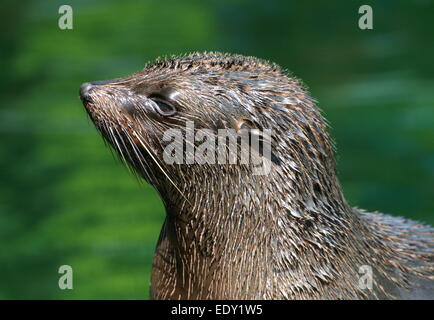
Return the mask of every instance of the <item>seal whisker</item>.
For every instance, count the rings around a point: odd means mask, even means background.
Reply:
[[[156,180],[155,176],[152,171],[148,170],[149,169],[148,165],[145,160],[144,162],[143,160],[143,156],[140,151],[141,150],[138,150],[133,141],[128,131],[124,131],[125,135],[129,142],[129,144],[135,155],[136,159],[139,163],[145,174],[147,179],[151,183]],[[151,173],[153,178],[151,178],[150,173]]]
[[[136,139],[140,142],[141,146],[146,150],[148,154],[152,159],[164,175],[175,188],[188,203],[188,200],[184,194],[175,183],[169,176],[166,172],[153,154],[150,150],[142,140],[140,136],[136,133],[134,131]]]

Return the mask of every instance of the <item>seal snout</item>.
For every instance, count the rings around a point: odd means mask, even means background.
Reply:
[[[91,83],[87,82],[87,83],[82,84],[80,88],[80,96],[84,103],[85,102],[90,102],[91,100],[91,91],[93,90],[93,86]]]

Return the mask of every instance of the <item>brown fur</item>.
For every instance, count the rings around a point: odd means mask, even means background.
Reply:
[[[375,213],[367,213],[351,207],[344,198],[335,171],[333,143],[327,132],[327,126],[313,100],[303,88],[302,84],[275,65],[255,58],[217,53],[205,53],[159,60],[139,72],[125,78],[93,85],[84,102],[89,115],[104,137],[132,169],[156,188],[164,203],[167,215],[156,250],[152,277],[151,296],[156,299],[352,299],[433,297],[433,229],[411,221]],[[184,128],[186,119],[194,121],[196,128],[230,128],[244,120],[257,129],[273,129],[273,154],[280,161],[272,163],[270,175],[254,176],[249,165],[166,165],[162,159],[162,133],[169,128]],[[152,96],[168,88],[175,90],[180,95],[172,102],[178,112],[168,117],[157,116],[153,110]],[[359,267],[369,265],[374,271],[373,290],[361,289]]]

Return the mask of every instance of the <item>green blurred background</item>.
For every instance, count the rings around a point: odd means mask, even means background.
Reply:
[[[69,1],[74,11],[74,29],[61,31],[58,27],[58,9],[65,1],[2,1],[0,5],[0,71],[1,92],[0,125],[0,299],[64,299],[147,298],[152,255],[164,217],[164,209],[156,193],[147,185],[140,185],[110,153],[86,115],[78,96],[78,88],[82,82],[120,77],[139,70],[146,62],[159,56],[206,50],[215,50],[256,56],[274,61],[291,71],[308,85],[330,123],[338,148],[338,171],[348,201],[358,207],[400,215],[434,224],[434,1],[175,1]],[[58,267],[65,263],[74,268],[74,289],[62,291],[58,287]],[[374,30],[360,30],[358,8],[363,4],[371,4],[374,11]]]

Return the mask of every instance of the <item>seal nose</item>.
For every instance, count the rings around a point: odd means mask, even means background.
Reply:
[[[90,94],[92,90],[93,87],[91,83],[87,82],[87,83],[82,84],[80,88],[80,95],[82,99],[82,100],[87,102],[91,100]]]

